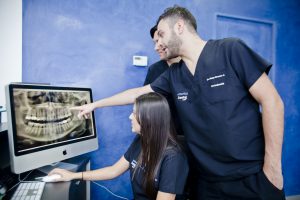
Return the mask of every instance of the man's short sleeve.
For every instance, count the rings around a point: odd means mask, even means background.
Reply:
[[[165,158],[162,163],[160,171],[159,185],[158,190],[162,192],[170,193],[175,194],[183,194],[188,173],[189,169],[187,159],[185,155],[181,152],[178,152],[174,155],[170,155]]]
[[[170,86],[170,69],[168,69],[162,74],[152,83],[150,85],[153,91],[160,93],[167,96],[170,95],[171,91]]]
[[[231,49],[230,58],[231,64],[238,77],[241,81],[245,87],[249,89],[258,79],[264,72],[268,74],[269,71],[272,65],[272,64],[268,62],[251,49],[242,41],[238,39],[237,39],[233,41],[233,44]]]
[[[151,73],[151,68],[149,68],[147,74],[143,85],[145,85],[143,86],[147,85],[151,83],[150,79],[151,75],[152,71]]]

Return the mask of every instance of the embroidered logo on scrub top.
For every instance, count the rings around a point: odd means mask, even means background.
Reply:
[[[137,161],[136,160],[132,160],[131,165],[133,169],[136,167]]]
[[[180,92],[182,93],[177,93],[177,99],[181,101],[186,101],[188,97],[188,92]]]
[[[206,79],[207,82],[217,79],[224,77],[225,77],[225,74],[221,74],[219,75],[213,76]],[[211,84],[210,87],[212,88],[222,86],[226,84],[223,82],[219,82],[217,83]]]

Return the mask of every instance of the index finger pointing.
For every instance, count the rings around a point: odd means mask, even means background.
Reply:
[[[82,110],[82,107],[80,106],[76,106],[74,107],[70,107],[69,110]]]

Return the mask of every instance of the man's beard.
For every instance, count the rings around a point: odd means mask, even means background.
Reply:
[[[167,59],[171,59],[179,56],[179,51],[182,44],[182,42],[180,38],[176,35],[174,31],[172,31],[171,37],[168,43],[168,47],[167,45],[168,51],[169,51],[167,55]]]

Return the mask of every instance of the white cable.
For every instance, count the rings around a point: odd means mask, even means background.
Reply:
[[[118,198],[122,199],[129,200],[128,198],[120,196],[115,194],[106,187],[96,182],[92,181],[91,182],[104,189],[110,193],[112,195]]]
[[[23,182],[34,170],[32,170],[25,176],[26,177],[21,180],[20,179],[20,173],[18,176],[19,182]]]

